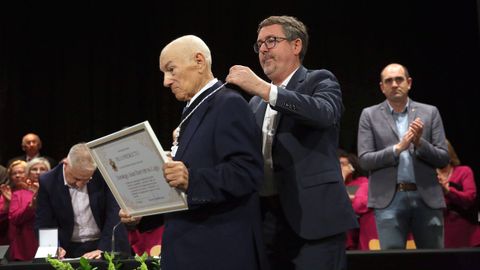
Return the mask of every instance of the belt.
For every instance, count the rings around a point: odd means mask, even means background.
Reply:
[[[417,189],[417,187],[415,183],[397,183],[396,188],[397,191],[416,191]]]

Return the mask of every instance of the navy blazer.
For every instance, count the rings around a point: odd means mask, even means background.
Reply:
[[[39,189],[37,197],[37,203],[35,223],[35,230],[37,231],[42,228],[58,228],[59,240],[59,245],[66,250],[68,254],[70,240],[72,236],[74,223],[74,216],[69,187],[64,184],[63,167],[63,163],[59,163],[55,168],[39,177]],[[111,251],[112,247],[112,229],[119,221],[119,207],[102,176],[97,169],[87,185],[89,195],[90,205],[94,218],[101,232],[101,237],[98,245],[98,249],[104,251]],[[115,250],[130,254],[131,251],[125,226],[122,224],[115,229]]]
[[[174,159],[182,161],[189,169],[189,184],[186,193],[190,210],[164,214],[165,226],[163,237],[161,262],[162,270],[177,269],[219,269],[223,270],[266,269],[264,250],[262,239],[258,191],[263,179],[263,159],[261,151],[261,138],[260,129],[256,126],[253,114],[241,94],[228,88],[224,88],[204,101],[194,112],[180,131],[179,146]],[[149,226],[159,225],[160,215],[143,217],[139,225],[145,229]],[[219,81],[204,94],[210,93],[221,85]]]
[[[399,158],[394,155],[393,146],[399,142],[401,138],[398,133],[391,111],[386,101],[364,109],[360,117],[358,133],[358,151],[360,167],[370,172],[369,183],[368,207],[383,208],[388,206],[393,199],[396,191],[397,178]],[[436,107],[410,100],[407,115],[409,124],[419,116],[424,124],[420,147],[416,149],[412,144],[408,150],[412,157],[417,188],[424,202],[433,209],[445,208],[445,203],[442,189],[438,181],[435,168],[444,168],[449,162],[448,149],[440,113]]]
[[[278,94],[276,105],[272,107],[277,111],[278,124],[272,147],[274,178],[277,183],[281,204],[287,220],[294,231],[304,239],[318,239],[344,232],[358,226],[352,207],[345,188],[337,155],[339,129],[343,107],[340,87],[334,75],[326,70],[308,70],[302,66],[293,75],[286,88],[278,87]],[[250,104],[255,114],[258,126],[262,126],[267,103],[263,102],[260,97],[256,96],[251,99]]]

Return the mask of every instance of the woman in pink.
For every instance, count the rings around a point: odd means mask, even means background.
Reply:
[[[473,173],[470,167],[461,165],[460,161],[454,149],[448,140],[447,140],[450,163],[444,168],[437,170],[438,179],[443,189],[447,206],[444,212],[445,248],[450,248],[471,247],[480,244],[479,235],[480,237],[479,228],[477,217],[477,212],[475,208],[476,190],[475,182]]]
[[[369,246],[371,240],[378,240],[378,236],[376,226],[374,212],[372,208],[368,208],[368,179],[362,182],[359,187],[355,194],[352,204],[354,210],[358,217],[359,225],[359,239],[358,250],[370,250],[375,248]]]
[[[9,223],[10,255],[11,260],[24,261],[33,259],[38,247],[38,242],[34,230],[35,211],[36,201],[36,196],[38,189],[38,176],[42,173],[50,170],[50,166],[47,160],[43,158],[34,158],[26,164],[20,164],[15,167],[18,173],[23,170],[23,180],[17,180],[16,188],[11,197],[9,213]]]
[[[341,167],[341,170],[344,181],[349,197],[352,202],[356,196],[356,190],[360,187],[362,183],[368,182],[368,178],[365,177],[363,172],[360,167],[356,155],[347,152],[343,150],[339,149],[337,153]],[[357,228],[358,229],[352,229],[347,232],[346,241],[346,250],[354,250],[359,249],[359,236],[361,229]]]

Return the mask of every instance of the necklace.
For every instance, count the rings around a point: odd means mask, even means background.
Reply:
[[[171,156],[174,157],[178,149],[178,140],[180,135],[181,129],[182,124],[189,118],[202,103],[212,95],[217,92],[227,84],[227,82],[225,82],[202,99],[188,114],[180,123],[175,129],[173,133],[173,141],[171,149]]]

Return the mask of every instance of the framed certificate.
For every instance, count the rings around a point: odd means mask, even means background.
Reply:
[[[136,217],[183,210],[188,209],[185,193],[169,186],[164,178],[162,168],[167,158],[166,154],[157,139],[148,121],[135,125],[87,143],[91,154],[120,207],[132,216]]]

